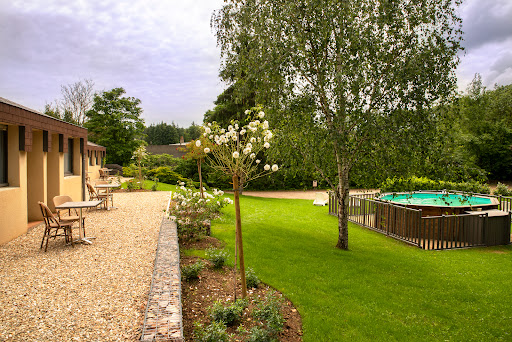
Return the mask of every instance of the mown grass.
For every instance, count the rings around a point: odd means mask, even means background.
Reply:
[[[157,185],[157,187],[156,191],[175,191],[176,187],[176,185],[172,185],[164,183],[160,183],[160,181]],[[146,180],[145,179],[143,188],[148,190],[151,189],[154,183],[155,182],[150,180]],[[121,185],[122,190],[127,188],[127,182],[123,182]]]
[[[252,267],[262,280],[281,291],[297,306],[303,318],[304,341],[481,341],[512,340],[512,246],[444,251],[425,251],[405,244],[358,226],[349,224],[349,252],[334,248],[337,238],[337,219],[329,215],[327,207],[314,207],[312,201],[275,199],[241,196],[242,224],[246,267]],[[234,256],[234,206],[228,206],[223,217],[213,222],[212,231],[214,236],[226,241],[228,251]]]

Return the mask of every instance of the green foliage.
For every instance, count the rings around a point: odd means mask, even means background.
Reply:
[[[493,192],[494,195],[500,196],[512,197],[512,189],[508,189],[510,188],[505,184],[498,182],[496,187],[494,191]]]
[[[282,304],[282,298],[278,297],[273,291],[266,294],[265,298],[257,302],[256,307],[252,313],[255,318],[259,320],[264,322],[266,329],[271,337],[277,337],[278,334],[282,329],[285,321],[281,312]]]
[[[163,167],[158,167],[155,169],[151,169],[146,172],[146,175],[150,178],[158,178],[161,182],[169,184],[175,184],[178,182],[187,182],[188,180],[179,174],[171,170],[172,169],[166,166],[161,166]]]
[[[205,327],[203,327],[200,323],[196,322],[194,325],[194,341],[201,342],[229,342],[231,335],[227,333],[225,324],[222,322],[214,322]]]
[[[239,91],[239,83],[237,82],[232,84],[218,96],[214,102],[215,106],[213,110],[208,110],[204,115],[204,122],[216,122],[223,127],[227,127],[233,121],[243,122],[246,118],[245,109],[253,107],[256,105],[254,98],[255,94],[252,90],[247,96]]]
[[[148,169],[151,169],[156,168],[162,166],[166,166],[172,169],[173,170],[180,163],[182,159],[180,159],[168,154],[162,154],[158,155],[148,154],[146,157],[146,165]]]
[[[198,279],[200,273],[204,266],[203,262],[199,260],[195,263],[187,266],[182,266],[181,269],[181,275],[184,280],[188,281]]]
[[[151,186],[151,191],[156,191],[158,188],[158,183],[159,179],[155,177],[153,180],[154,183]]]
[[[271,342],[278,341],[277,339],[272,337],[268,330],[260,326],[256,326],[252,327],[247,338],[247,342]]]
[[[252,268],[247,268],[246,273],[246,285],[248,289],[251,288],[257,288],[259,284],[261,281],[260,280]]]
[[[209,309],[210,315],[213,321],[218,322],[222,322],[227,325],[230,326],[234,325],[239,322],[243,312],[246,307],[248,303],[246,299],[238,299],[236,302],[226,306],[220,301],[216,301]]]
[[[100,145],[107,147],[108,151],[107,158],[110,163],[114,163],[122,165],[127,165],[130,161],[133,153],[140,144],[137,140],[142,138],[144,127],[144,120],[139,116],[143,113],[140,104],[140,100],[132,97],[126,97],[122,96],[126,91],[122,88],[115,88],[95,95],[93,106],[86,114],[88,120],[84,125],[89,131],[89,140]]]
[[[199,137],[199,126],[193,122],[188,128],[183,128],[178,126],[173,122],[169,124],[162,122],[158,124],[152,124],[148,127],[145,128],[144,133],[146,135],[144,139],[148,144],[153,145],[162,145],[175,144],[180,142],[180,137],[183,137],[185,142],[190,141]]]
[[[206,250],[206,258],[212,262],[214,268],[219,269],[223,267],[226,262],[227,258],[229,257],[229,253],[227,251],[210,248]]]
[[[489,194],[490,190],[489,186],[475,181],[463,182],[455,183],[457,182],[441,181],[432,180],[425,177],[417,177],[413,176],[409,178],[389,178],[381,184],[380,188],[381,192],[404,192],[424,190],[454,190],[485,194]]]
[[[132,179],[128,180],[126,189],[127,188],[130,191],[141,189],[143,188],[143,183],[142,183],[137,179],[133,178],[135,179]]]

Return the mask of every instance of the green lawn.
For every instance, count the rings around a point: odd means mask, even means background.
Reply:
[[[444,251],[424,251],[355,225],[349,225],[349,251],[342,251],[334,248],[337,238],[337,219],[329,215],[327,207],[314,207],[312,201],[273,199],[241,196],[242,222],[246,267],[252,267],[263,281],[283,292],[298,308],[303,318],[304,341],[481,341],[512,340],[512,246]],[[234,256],[234,205],[224,208],[225,216],[213,222],[213,235],[227,242],[227,248]]]
[[[172,185],[164,183],[160,183],[160,181],[157,185],[157,187],[156,191],[175,191],[176,187],[176,185]],[[144,183],[144,189],[151,189],[154,183],[155,182],[150,180],[145,180]],[[122,189],[126,189],[127,187],[127,182],[123,182],[121,186]]]

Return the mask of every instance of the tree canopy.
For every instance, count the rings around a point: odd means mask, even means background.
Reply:
[[[109,163],[114,163],[125,165],[129,163],[133,153],[139,145],[143,137],[144,125],[144,120],[139,116],[143,113],[140,104],[140,100],[133,97],[126,97],[122,96],[126,91],[122,88],[115,88],[111,90],[103,92],[94,96],[94,102],[91,109],[86,114],[88,119],[84,125],[89,131],[89,140],[100,145],[107,147],[107,159]]]
[[[256,101],[271,107],[275,122],[284,124],[277,135],[283,138],[279,148],[289,148],[304,161],[312,164],[326,179],[337,194],[340,205],[338,248],[348,249],[348,204],[349,182],[351,171],[363,158],[383,152],[389,137],[400,138],[410,132],[419,132],[427,125],[432,106],[440,103],[453,93],[455,86],[454,70],[458,62],[457,54],[460,49],[461,23],[450,0],[418,1],[355,0],[347,1],[321,0],[231,0],[213,16],[213,21],[223,59],[221,75],[230,75],[227,81],[243,79],[257,87]],[[293,106],[298,101],[307,101],[307,106]],[[336,179],[329,179],[330,171],[334,171]]]

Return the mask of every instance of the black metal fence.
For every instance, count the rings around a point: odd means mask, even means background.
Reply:
[[[374,199],[375,194],[359,194],[349,196],[348,219],[349,221],[405,242],[423,249],[435,250],[506,244],[510,244],[510,230],[511,214],[509,210],[512,202],[512,198],[502,197],[500,203],[500,209],[508,212],[508,215],[489,218],[489,214],[484,212],[474,212],[467,214],[422,217],[422,211]],[[338,212],[338,204],[335,195],[332,191],[329,195],[329,213],[336,216]]]

